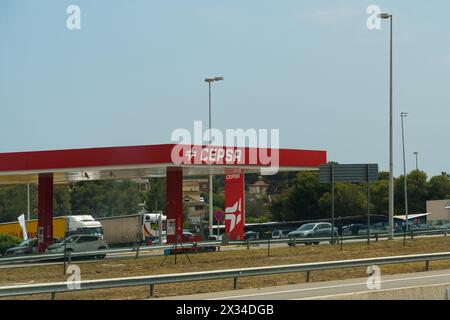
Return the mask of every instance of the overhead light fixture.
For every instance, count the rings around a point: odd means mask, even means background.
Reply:
[[[385,19],[387,19],[391,17],[391,14],[385,13],[380,13],[382,14],[378,14],[378,18]]]

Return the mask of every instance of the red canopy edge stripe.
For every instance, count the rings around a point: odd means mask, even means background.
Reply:
[[[177,145],[173,144],[162,144],[158,145],[130,146],[56,150],[0,153],[0,172],[17,171],[30,171],[56,169],[85,168],[111,166],[144,165],[152,165],[172,163],[172,149]],[[279,153],[279,167],[317,167],[326,162],[326,151],[322,151],[295,149],[278,149]],[[246,160],[251,150],[255,150],[255,148],[245,148]],[[236,149],[236,147],[214,147],[212,148]]]

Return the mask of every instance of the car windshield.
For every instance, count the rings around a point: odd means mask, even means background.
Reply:
[[[308,230],[312,230],[316,224],[312,223],[307,223],[309,224],[305,224],[303,225],[299,228],[296,230],[303,231]]]
[[[94,235],[103,235],[103,229],[100,227],[90,227],[88,228],[82,228],[78,229],[78,232],[83,234]]]
[[[25,247],[29,245],[31,241],[32,240],[27,240],[23,241],[22,243],[20,243],[19,247]]]
[[[71,243],[77,240],[78,237],[77,236],[75,237],[72,236],[65,239],[65,240],[60,243],[64,244],[64,242],[69,243]]]

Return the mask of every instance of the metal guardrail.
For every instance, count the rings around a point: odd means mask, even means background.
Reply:
[[[370,258],[347,260],[318,262],[275,266],[256,267],[199,272],[156,275],[133,277],[79,281],[79,289],[71,289],[67,282],[46,283],[27,285],[5,286],[0,286],[0,297],[4,297],[28,295],[51,293],[54,300],[56,293],[67,292],[73,292],[85,290],[106,289],[122,287],[141,286],[150,285],[150,296],[154,296],[154,286],[158,284],[225,279],[233,277],[234,289],[237,289],[237,281],[239,277],[256,276],[280,274],[306,272],[307,281],[311,282],[311,272],[315,271],[337,269],[342,268],[365,267],[373,265],[382,265],[417,262],[426,262],[425,270],[429,270],[430,261],[443,260],[450,259],[450,252],[399,256]],[[70,286],[77,283],[70,282]]]
[[[158,250],[173,249],[174,245],[154,245],[152,246],[137,246],[126,248],[111,249],[86,252],[70,252],[68,259],[80,257],[93,257],[97,256],[115,254],[136,253],[135,258],[138,258],[140,253],[154,251]],[[254,245],[258,245],[262,244],[267,245],[279,243],[294,244],[325,242],[331,241],[331,237],[320,237],[316,238],[308,237],[296,237],[298,238],[276,239],[267,239],[240,241],[229,241],[227,245],[247,246],[247,248]],[[61,253],[54,254],[50,253],[38,254],[15,256],[8,256],[0,257],[0,265],[28,262],[38,262],[59,260],[68,257]],[[434,230],[428,230],[414,231],[406,233],[395,233],[393,237],[411,237],[427,235],[443,235],[447,236],[447,229],[436,229]],[[224,246],[221,241],[201,241],[193,243],[183,243],[183,248],[190,248],[195,247],[199,248],[209,246]],[[367,239],[367,234],[362,235],[348,236],[341,237],[343,241],[354,240],[362,240]],[[369,238],[376,240],[389,237],[387,233],[371,233]],[[341,238],[335,240],[341,242]],[[178,249],[182,247],[178,245]]]

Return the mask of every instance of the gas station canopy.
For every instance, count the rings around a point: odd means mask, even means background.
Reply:
[[[320,165],[326,163],[326,151],[320,151],[234,147],[202,146],[173,144],[158,145],[94,148],[26,152],[0,153],[0,184],[15,184],[38,183],[38,252],[43,252],[53,240],[53,185],[57,183],[70,183],[80,181],[142,178],[153,177],[166,177],[167,243],[175,243],[183,240],[183,209],[182,182],[184,176],[216,174],[225,174],[225,226],[231,240],[243,239],[245,215],[244,173],[260,172],[264,174],[273,174],[279,171],[317,170]]]
[[[196,176],[212,174],[224,174],[229,169],[240,169],[242,173],[251,173],[258,172],[262,169],[275,165],[282,171],[316,170],[322,164],[326,163],[326,152],[296,149],[272,149],[240,147],[196,146],[169,144],[153,145],[92,148],[4,153],[0,153],[0,184],[20,184],[37,183],[39,174],[46,173],[53,173],[53,183],[68,183],[80,181],[158,177],[165,177],[169,167],[183,167],[183,176]]]

